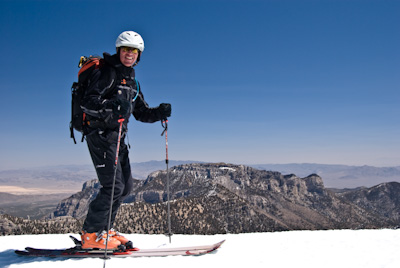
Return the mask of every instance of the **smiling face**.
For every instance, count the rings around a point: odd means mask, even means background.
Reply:
[[[120,50],[120,60],[123,65],[127,67],[131,67],[136,61],[138,57],[138,53],[139,53],[138,49],[129,47],[121,47]]]

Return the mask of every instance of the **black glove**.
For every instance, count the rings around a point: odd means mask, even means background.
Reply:
[[[125,99],[117,99],[117,100],[113,102],[113,113],[116,115],[123,117],[125,117],[129,111],[130,105],[131,105],[129,101]]]
[[[166,118],[171,116],[171,104],[167,103],[161,103],[158,108],[158,110],[160,114],[161,118],[159,119],[163,120],[168,119]]]

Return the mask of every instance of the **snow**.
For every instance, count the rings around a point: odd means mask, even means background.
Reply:
[[[236,170],[236,169],[228,167],[221,167],[218,169],[231,171],[235,172]]]
[[[284,268],[288,267],[327,268],[350,268],[396,268],[400,267],[400,229],[396,230],[382,229],[384,230],[341,230],[319,231],[297,231],[266,233],[234,234],[209,236],[195,235],[174,235],[170,245],[166,236],[158,235],[145,235],[131,234],[126,236],[132,240],[136,246],[143,248],[172,247],[213,244],[226,238],[226,241],[219,250],[213,253],[201,256],[142,257],[138,258],[115,258],[106,261],[106,267],[189,267],[193,268],[200,267],[204,268],[213,267],[217,264],[223,264],[223,267],[259,267]],[[73,244],[68,235],[64,234],[56,235],[39,235],[5,236],[0,237],[0,267],[49,267],[54,268],[103,267],[104,260],[97,258],[75,259],[49,258],[34,258],[18,256],[14,253],[15,249],[23,249],[27,246],[35,247],[60,248],[72,247]]]

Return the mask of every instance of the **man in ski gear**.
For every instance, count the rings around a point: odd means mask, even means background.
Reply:
[[[121,244],[127,244],[129,240],[110,228],[108,235],[104,230],[108,230],[108,217],[111,209],[111,228],[119,208],[124,198],[132,191],[133,183],[127,146],[124,141],[127,131],[128,122],[131,114],[139,121],[150,123],[167,119],[171,114],[171,104],[163,103],[156,107],[151,109],[144,99],[143,92],[136,78],[133,66],[137,65],[144,48],[144,41],[138,33],[131,31],[125,31],[119,35],[116,41],[116,54],[112,55],[104,53],[104,65],[92,74],[88,87],[83,97],[81,105],[86,120],[84,130],[89,151],[100,182],[102,187],[95,199],[91,202],[87,216],[83,226],[82,241],[82,248],[98,248],[105,249],[107,236],[109,238],[107,248],[112,249],[116,248]],[[117,165],[115,168],[115,158],[117,151],[117,144],[120,123],[122,126],[122,131]],[[115,171],[115,178],[114,196],[112,206],[110,202]],[[123,122],[118,121],[123,118]]]

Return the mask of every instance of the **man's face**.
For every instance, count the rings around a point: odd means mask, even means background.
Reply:
[[[121,47],[120,50],[120,60],[123,65],[127,67],[131,67],[136,61],[138,57],[139,50],[135,48],[127,47]]]

